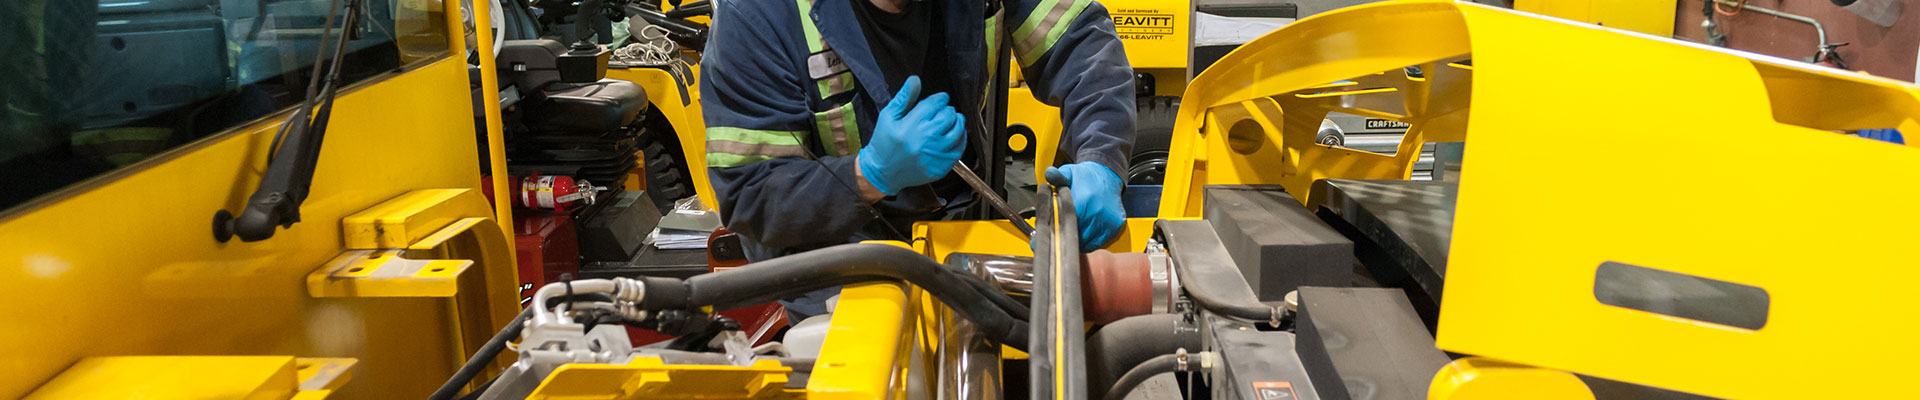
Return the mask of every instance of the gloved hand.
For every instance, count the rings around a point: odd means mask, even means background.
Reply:
[[[1122,182],[1115,172],[1100,164],[1091,162],[1081,162],[1059,167],[1049,167],[1045,173],[1051,184],[1069,186],[1080,232],[1080,242],[1082,252],[1089,252],[1103,247],[1113,240],[1124,224],[1125,215],[1121,200]]]
[[[946,93],[935,93],[923,99],[917,99],[922,85],[917,75],[907,79],[900,90],[876,117],[874,131],[869,141],[858,153],[857,165],[865,179],[876,189],[889,196],[897,194],[902,189],[932,182],[946,175],[962,155],[966,136],[964,117],[948,104],[950,99]]]

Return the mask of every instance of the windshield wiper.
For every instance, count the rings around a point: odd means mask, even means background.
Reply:
[[[336,17],[343,21],[330,58],[326,57],[326,46],[317,46],[306,98],[279,129],[272,144],[267,169],[257,188],[250,196],[244,208],[237,216],[224,209],[215,212],[214,235],[217,241],[225,242],[236,236],[242,241],[251,242],[268,239],[274,235],[278,227],[288,227],[300,221],[299,208],[307,197],[340,81],[341,64],[359,18],[361,0],[345,0],[345,6],[341,8],[341,0],[333,0],[319,41],[323,42],[332,36]]]

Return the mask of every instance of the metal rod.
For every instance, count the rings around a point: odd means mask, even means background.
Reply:
[[[1013,225],[1030,238],[1032,237],[1035,228],[1020,217],[1018,212],[1011,207],[1011,205],[978,176],[963,162],[955,162],[952,172],[958,176],[990,205],[1004,215]]]
[[[1785,19],[1803,23],[1810,25],[1816,30],[1818,37],[1818,48],[1823,50],[1827,48],[1828,44],[1828,38],[1823,26],[1820,22],[1810,17],[1794,14],[1752,5],[1730,0],[1714,0],[1716,3],[1729,6],[1736,6],[1749,10]]]

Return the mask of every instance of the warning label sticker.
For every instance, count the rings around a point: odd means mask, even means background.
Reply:
[[[1292,387],[1290,381],[1254,381],[1252,385],[1257,400],[1295,400],[1297,396]]]
[[[1110,13],[1118,36],[1123,39],[1158,39],[1175,33],[1176,29],[1174,15],[1157,10],[1135,9],[1120,9]]]

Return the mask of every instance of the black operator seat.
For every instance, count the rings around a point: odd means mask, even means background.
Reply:
[[[608,132],[629,126],[649,106],[644,88],[631,82],[621,80],[607,79],[584,83],[570,83],[562,80],[558,65],[558,58],[570,50],[555,39],[505,40],[497,61],[509,81],[527,100],[522,103],[524,119],[528,126],[538,131]]]

